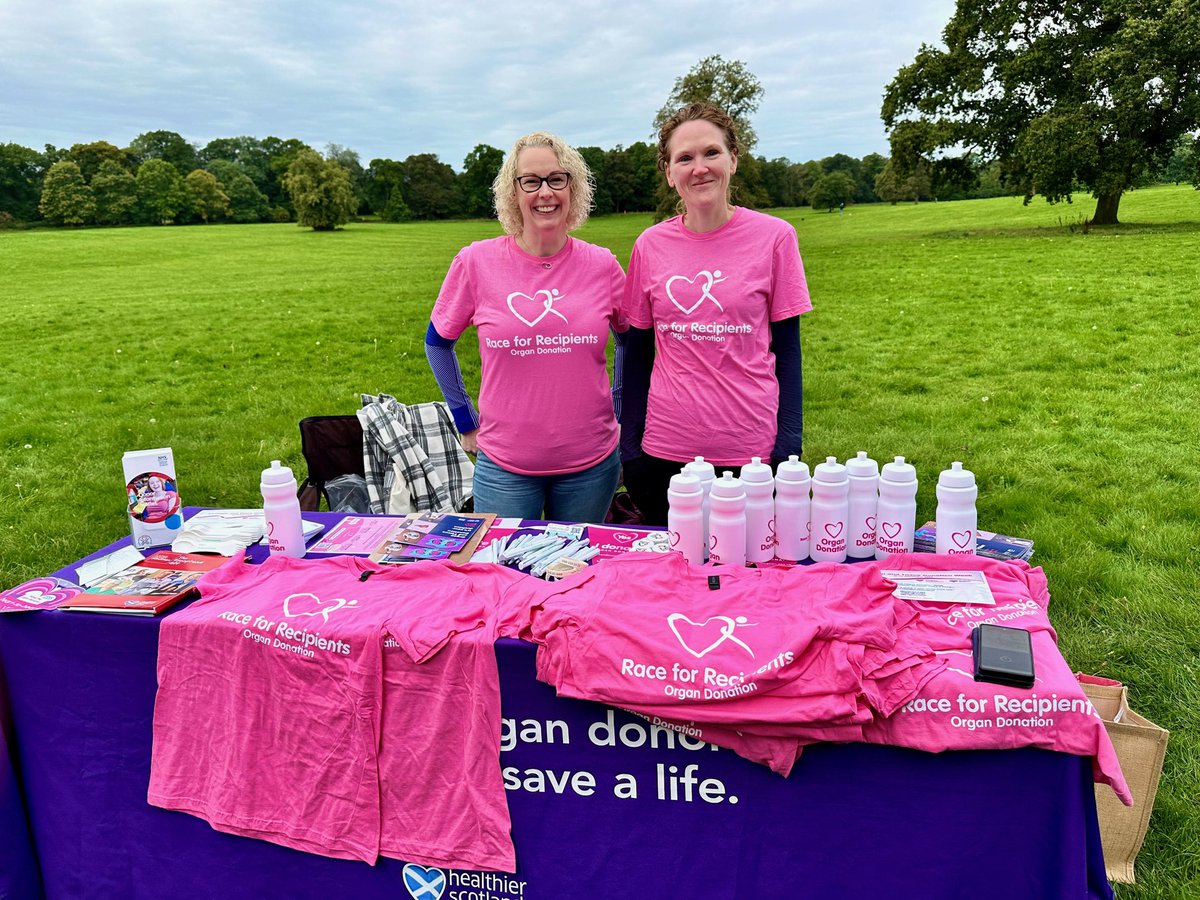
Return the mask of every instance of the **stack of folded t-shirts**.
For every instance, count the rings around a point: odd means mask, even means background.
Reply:
[[[894,585],[882,578],[877,567],[828,564],[790,568],[697,567],[679,556],[630,553],[550,585],[519,628],[519,634],[539,644],[537,675],[562,695],[605,702],[734,751],[786,775],[806,743],[860,740],[866,725],[903,707],[945,664],[917,634],[918,612],[892,595]]]
[[[920,642],[933,648],[946,667],[921,687],[918,695],[887,717],[876,719],[863,728],[863,741],[903,746],[930,751],[1000,749],[1030,746],[1091,757],[1094,781],[1109,785],[1124,803],[1131,804],[1131,797],[1106,728],[1058,649],[1056,634],[1048,618],[1049,592],[1044,572],[1018,560],[1003,561],[974,556],[946,556],[911,554],[894,556],[877,565],[886,570],[926,571],[983,571],[995,602],[992,606],[914,602],[909,605],[921,614],[915,630]],[[1031,632],[1035,681],[1032,688],[1010,687],[974,680],[971,632],[983,623],[1014,627]]]

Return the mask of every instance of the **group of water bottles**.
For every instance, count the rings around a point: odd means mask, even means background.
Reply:
[[[689,562],[742,565],[767,563],[773,559],[843,562],[847,559],[883,558],[891,554],[913,551],[918,483],[915,468],[901,456],[881,467],[862,450],[842,464],[831,456],[811,470],[794,455],[779,464],[775,473],[758,456],[742,467],[740,478],[727,471],[716,479],[713,465],[698,456],[671,479],[668,494],[668,525],[671,547],[682,552]],[[975,554],[977,488],[973,474],[957,461],[940,474],[937,490],[936,552],[943,554]]]

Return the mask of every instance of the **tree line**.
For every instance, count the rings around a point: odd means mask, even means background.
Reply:
[[[341,200],[353,216],[374,216],[389,222],[492,216],[491,184],[503,160],[503,150],[481,143],[467,155],[458,171],[431,153],[413,154],[402,160],[374,159],[364,166],[355,150],[329,144],[321,154],[297,139],[239,137],[214,139],[201,148],[171,130],[140,134],[125,149],[103,141],[39,151],[13,143],[0,144],[0,224],[42,223],[67,226],[292,221],[297,219],[296,193],[304,190],[349,191]],[[744,157],[735,180],[736,202],[756,208],[805,206],[835,208],[841,204],[926,199],[932,195],[928,180],[913,176],[901,182],[892,176],[888,159],[876,153],[859,158],[839,154],[798,164],[784,158]],[[655,211],[662,177],[656,166],[656,147],[641,141],[611,149],[580,147],[596,179],[595,214]],[[957,196],[991,196],[1005,191],[986,172],[978,187]]]

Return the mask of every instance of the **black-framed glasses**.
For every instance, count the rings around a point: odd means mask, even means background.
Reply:
[[[555,172],[543,178],[535,175],[520,176],[514,180],[523,192],[532,193],[539,191],[543,183],[547,184],[552,190],[563,190],[570,184],[571,174],[564,172]]]

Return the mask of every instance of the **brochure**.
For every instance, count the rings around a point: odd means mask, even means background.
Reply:
[[[124,570],[106,578],[67,600],[59,608],[66,610],[152,616],[158,614],[193,593],[197,583],[203,575],[227,563],[231,557],[216,555],[203,555],[160,550]]]
[[[371,561],[387,564],[396,564],[431,559],[449,559],[455,562],[464,563],[470,560],[488,527],[496,519],[495,514],[447,514],[426,512],[409,514],[394,525],[390,532],[369,556]]]
[[[308,554],[369,555],[393,532],[398,524],[405,519],[401,516],[373,516],[347,515],[331,527],[329,531],[308,550]]]
[[[30,580],[0,593],[0,613],[26,611],[57,608],[84,589],[79,585],[51,575]]]
[[[880,574],[885,578],[898,584],[892,594],[902,600],[953,604],[996,605],[983,571],[949,571],[921,572],[902,570],[881,570]]]
[[[994,559],[1009,560],[1013,559],[1028,560],[1033,556],[1033,543],[1031,539],[1019,538],[979,529],[976,536],[976,555]],[[932,521],[924,524],[914,534],[914,552],[935,552],[936,544],[936,524]]]

